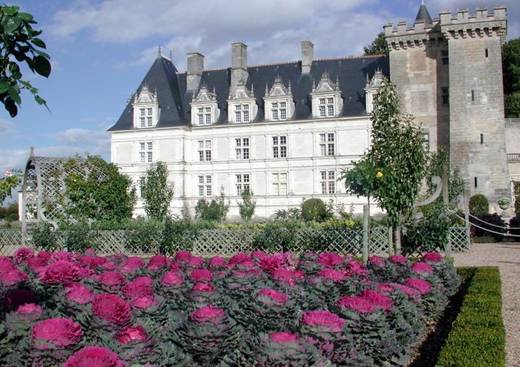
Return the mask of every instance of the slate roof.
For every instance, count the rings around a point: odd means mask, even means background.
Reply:
[[[432,24],[432,17],[431,17],[427,8],[426,5],[422,4],[420,7],[416,17],[416,23],[419,22],[423,22],[426,24]]]
[[[342,116],[350,117],[366,115],[364,90],[367,76],[372,77],[377,69],[381,69],[384,75],[389,76],[389,64],[387,56],[365,56],[361,57],[314,60],[309,74],[301,74],[301,62],[294,62],[255,66],[248,67],[249,77],[247,83],[248,90],[254,84],[254,93],[259,110],[255,121],[264,121],[264,105],[265,87],[271,88],[278,75],[287,87],[290,80],[296,109],[294,119],[312,119],[311,106],[311,95],[313,82],[317,84],[324,72],[328,72],[332,81],[338,80],[343,99],[343,107]],[[161,56],[156,59],[135,93],[139,93],[145,84],[151,91],[156,91],[161,111],[159,120],[156,127],[166,127],[189,126],[191,122],[190,111],[191,93],[186,93],[186,73],[179,73],[171,61]],[[215,89],[220,114],[219,121],[215,124],[227,124],[227,101],[229,94],[231,68],[213,70],[207,70],[202,73],[201,85],[205,84],[210,91]],[[132,106],[133,100],[131,99],[116,124],[111,127],[109,131],[133,130]]]

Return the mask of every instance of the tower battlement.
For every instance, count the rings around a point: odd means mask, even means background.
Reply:
[[[439,16],[439,22],[443,35],[448,39],[452,38],[456,39],[461,38],[489,37],[498,36],[505,39],[507,28],[507,11],[506,7],[494,7],[492,13],[486,9],[477,9],[473,14],[468,10],[460,10],[454,14],[448,11],[441,12]]]

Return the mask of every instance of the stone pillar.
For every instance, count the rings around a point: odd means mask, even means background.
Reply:
[[[301,42],[302,64],[302,74],[306,74],[310,73],[314,56],[314,46],[312,42],[310,41],[303,41]]]
[[[192,92],[197,91],[199,87],[202,74],[204,70],[204,55],[197,52],[187,53],[187,91]]]
[[[244,43],[238,42],[232,43],[231,72],[231,88],[235,87],[240,84],[245,84],[248,78],[247,65],[247,47]]]

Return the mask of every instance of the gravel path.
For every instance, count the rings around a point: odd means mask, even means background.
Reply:
[[[462,266],[498,266],[500,270],[502,285],[502,292],[503,302],[502,311],[506,334],[507,367],[520,367],[520,243],[498,243],[496,244],[472,244],[470,252],[465,253],[455,254],[455,264],[457,267]]]

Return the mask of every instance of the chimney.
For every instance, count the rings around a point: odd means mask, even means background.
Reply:
[[[247,45],[240,42],[236,42],[232,44],[232,57],[231,64],[232,68],[231,73],[231,86],[234,87],[241,83],[245,84],[248,78],[247,65]]]
[[[192,52],[187,54],[187,91],[194,92],[198,90],[203,70],[204,70],[204,55],[196,52]]]
[[[302,64],[302,74],[306,74],[310,73],[314,55],[314,46],[312,42],[310,41],[303,41],[301,42]]]

